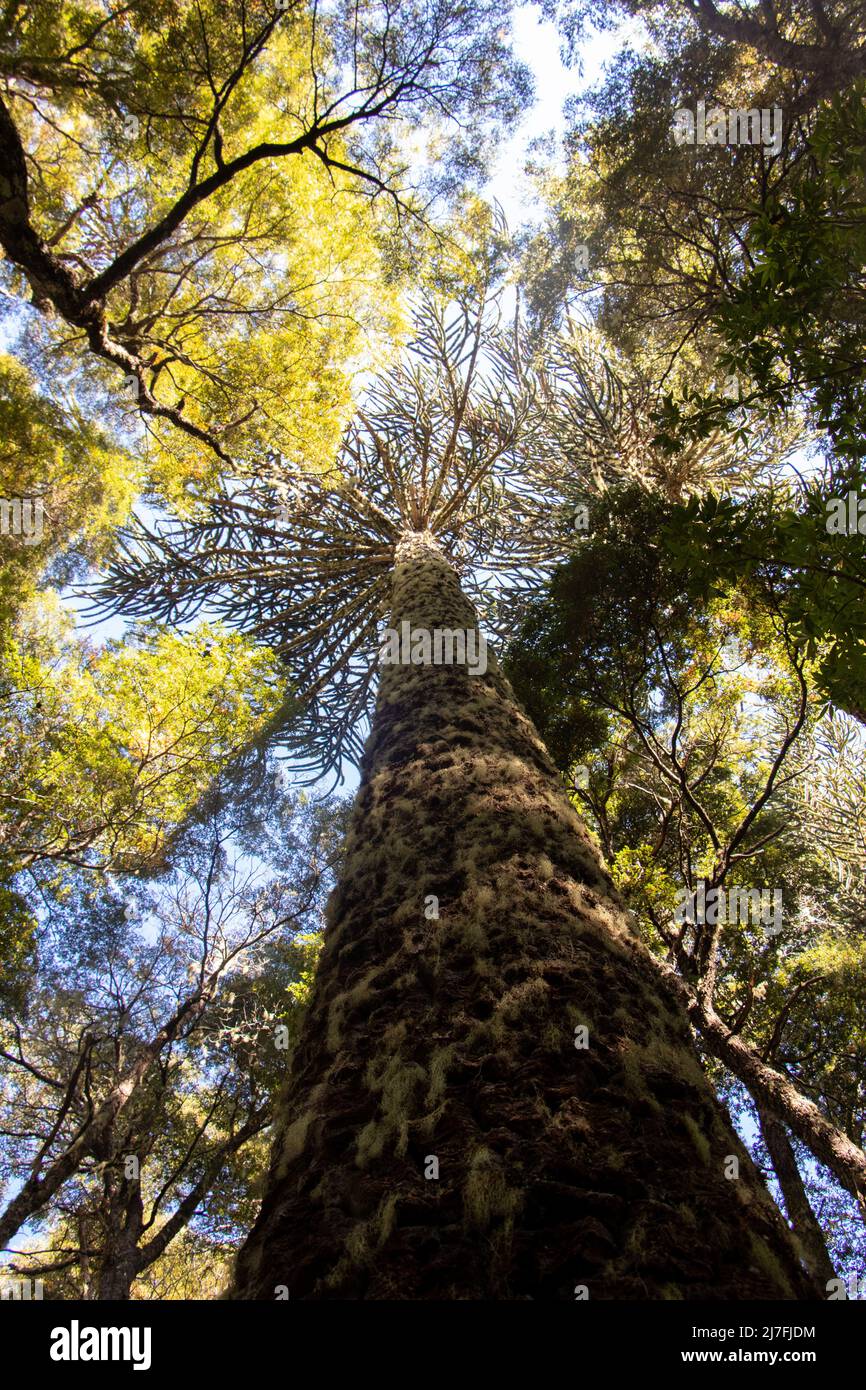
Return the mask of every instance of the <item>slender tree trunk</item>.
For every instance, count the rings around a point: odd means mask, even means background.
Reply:
[[[111,1090],[66,1149],[42,1171],[42,1154],[36,1161],[29,1177],[0,1214],[0,1249],[5,1248],[28,1219],[47,1206],[53,1197],[80,1168],[84,1159],[103,1152],[117,1119],[156,1066],[163,1049],[180,1035],[182,1028],[191,1029],[209,1002],[217,976],[213,974],[203,987],[184,999],[171,1017],[148,1042],[135,1062]],[[64,1103],[64,1113],[76,1091],[79,1073],[77,1068],[68,1082]]]
[[[90,1246],[90,1239],[87,1220],[83,1214],[79,1214],[76,1223],[81,1254],[79,1265],[81,1280],[81,1296],[89,1301],[93,1296],[93,1272],[89,1254]]]
[[[589,834],[569,803],[552,762],[492,658],[485,675],[458,665],[385,665],[349,838],[344,876],[329,905],[325,943],[305,1027],[295,1057],[261,1214],[239,1257],[235,1297],[272,1299],[283,1285],[294,1299],[808,1299],[822,1296],[803,1268],[787,1229],[700,1067],[684,1013],[629,928]],[[426,533],[407,535],[397,551],[392,627],[474,629],[477,619],[451,567]]]
[[[810,1273],[823,1286],[837,1277],[826,1245],[824,1235],[809,1201],[794,1151],[784,1124],[773,1112],[758,1104],[758,1112],[761,1131],[781,1189],[786,1211]]]
[[[654,967],[667,984],[672,994],[680,1001],[707,1050],[727,1067],[747,1088],[758,1103],[779,1116],[788,1127],[855,1197],[866,1220],[866,1154],[842,1130],[830,1122],[813,1102],[801,1092],[788,1076],[765,1062],[754,1047],[732,1030],[706,1001],[698,996],[674,968],[663,961],[653,958]]]

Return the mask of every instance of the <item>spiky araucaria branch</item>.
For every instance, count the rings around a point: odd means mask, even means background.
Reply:
[[[539,438],[533,449],[542,477],[552,471],[553,486],[567,472],[585,496],[598,496],[627,480],[675,501],[710,488],[720,492],[734,491],[761,478],[768,479],[785,474],[787,463],[806,438],[805,422],[795,416],[783,421],[751,419],[748,450],[738,438],[737,421],[721,421],[703,437],[682,442],[673,455],[659,446],[660,418],[666,390],[641,363],[616,353],[591,324],[568,318],[561,331],[545,341],[543,367],[539,370],[539,409],[534,413],[533,431]]]
[[[502,330],[494,300],[454,303],[423,302],[416,312],[414,338],[403,361],[372,386],[344,439],[335,469],[326,475],[298,472],[273,454],[260,472],[226,480],[218,496],[198,506],[191,517],[158,522],[150,529],[140,520],[126,534],[99,590],[98,607],[177,622],[187,621],[203,608],[273,648],[285,660],[304,710],[297,731],[312,768],[335,771],[342,756],[357,758],[362,750],[382,624],[389,610],[392,569],[399,540],[411,532],[427,532],[459,570],[484,620],[495,628],[503,581],[520,590],[539,582],[568,549],[567,510],[552,493],[553,473],[524,449],[527,422],[538,404],[528,342],[517,321],[510,332]]]

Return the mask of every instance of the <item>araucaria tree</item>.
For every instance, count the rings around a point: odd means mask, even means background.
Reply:
[[[131,540],[106,589],[129,609],[182,617],[206,603],[283,653],[297,677],[316,759],[334,764],[339,744],[355,748],[381,650],[376,697],[341,879],[329,903],[325,940],[310,1005],[286,1087],[262,1212],[239,1257],[234,1297],[328,1299],[818,1299],[776,1209],[701,1068],[685,1016],[636,938],[597,851],[541,741],[480,637],[479,622],[497,617],[490,576],[524,582],[567,549],[568,482],[553,498],[520,442],[534,387],[521,336],[491,333],[482,310],[422,310],[412,353],[370,396],[345,444],[335,477],[292,477],[277,458],[266,477],[239,479],[193,517]]]

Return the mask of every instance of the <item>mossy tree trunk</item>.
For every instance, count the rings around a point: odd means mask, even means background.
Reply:
[[[458,665],[385,665],[349,836],[345,872],[329,906],[326,939],[305,1027],[295,1057],[261,1214],[239,1257],[234,1297],[273,1299],[282,1285],[293,1299],[801,1299],[821,1297],[799,1262],[788,1232],[701,1069],[685,1016],[634,938],[589,834],[564,795],[559,775],[491,656],[483,676]],[[412,533],[399,546],[394,576],[392,627],[472,629],[477,618],[451,567],[427,534]]]

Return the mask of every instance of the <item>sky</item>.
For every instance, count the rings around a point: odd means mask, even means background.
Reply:
[[[634,27],[632,21],[614,31],[592,34],[579,49],[579,64],[569,69],[561,62],[559,37],[554,23],[541,19],[534,3],[516,8],[512,18],[516,55],[531,68],[535,81],[535,103],[526,110],[519,125],[503,145],[492,177],[487,187],[487,196],[500,203],[512,231],[524,222],[539,219],[540,211],[524,169],[530,142],[552,131],[560,146],[564,131],[563,106],[567,99],[597,84],[602,74],[603,66],[623,44],[626,34],[632,35]]]
[[[501,206],[511,229],[528,220],[537,220],[538,214],[531,184],[524,171],[530,141],[553,131],[559,141],[563,132],[562,104],[585,84],[576,69],[568,70],[561,62],[558,37],[554,24],[540,19],[536,6],[522,6],[514,12],[513,29],[517,55],[532,70],[535,86],[535,102],[525,112],[522,120],[501,148],[494,173],[487,187],[487,195]]]

